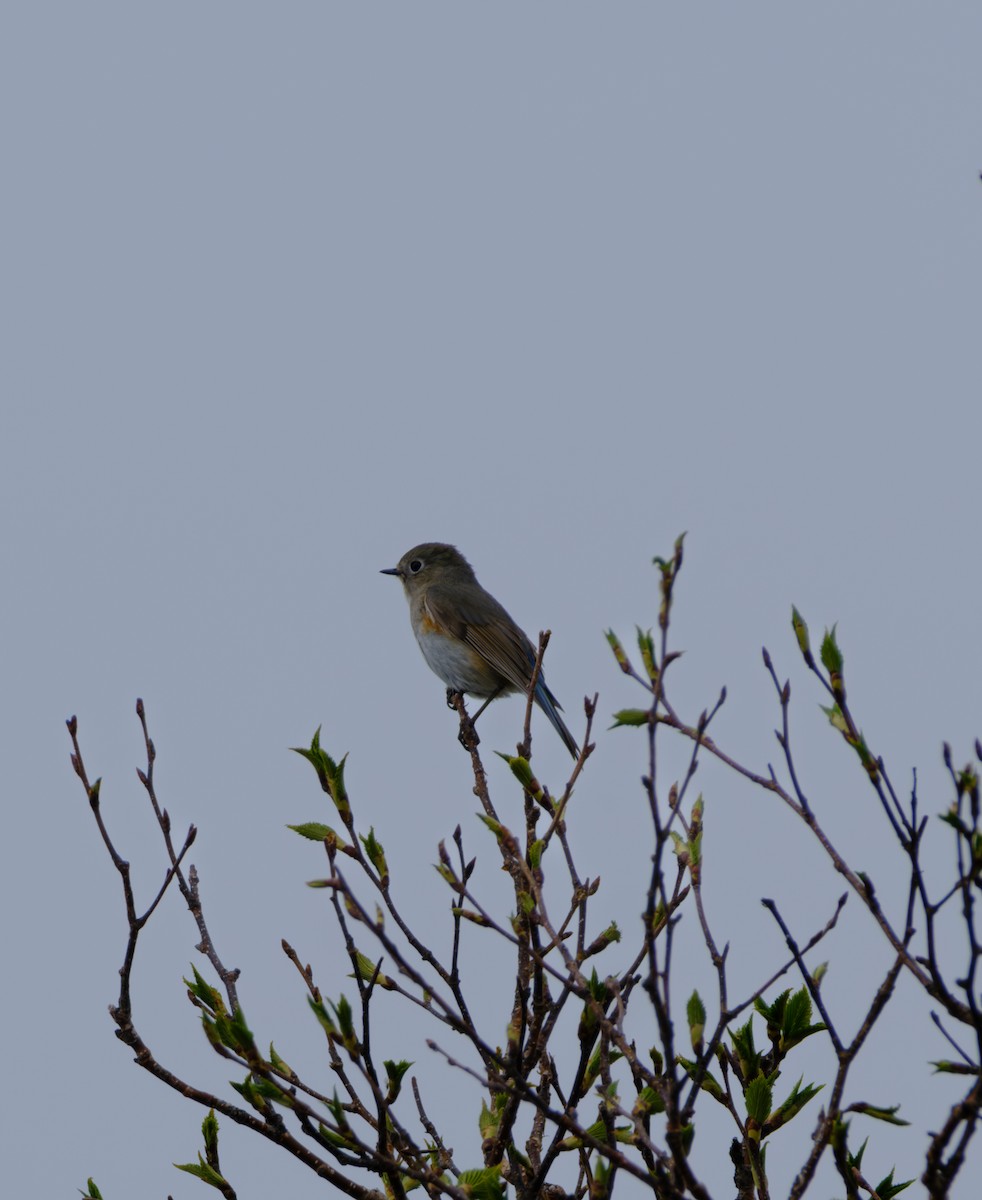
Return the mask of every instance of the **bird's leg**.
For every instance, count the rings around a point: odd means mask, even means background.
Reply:
[[[473,716],[469,716],[465,706],[463,693],[451,688],[447,688],[447,705],[458,712],[461,724],[458,739],[464,748],[469,751],[476,748],[480,743],[475,727],[476,720],[490,703],[501,694],[505,685],[501,686],[485,699],[483,703]]]
[[[478,718],[493,700],[497,698],[502,692],[504,685],[501,685],[490,695],[486,699],[471,719],[471,724],[475,723]]]

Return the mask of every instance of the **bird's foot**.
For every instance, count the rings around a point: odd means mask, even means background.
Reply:
[[[458,739],[466,751],[471,752],[477,749],[480,744],[480,738],[475,729],[473,721],[469,718],[462,718],[460,728],[458,735]]]

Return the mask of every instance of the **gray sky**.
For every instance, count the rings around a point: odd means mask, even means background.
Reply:
[[[323,1054],[279,937],[291,939],[329,994],[352,989],[321,894],[303,887],[323,863],[284,823],[328,816],[309,768],[287,752],[323,724],[325,746],[349,754],[355,812],[388,846],[410,910],[441,928],[447,898],[430,867],[437,842],[460,820],[489,894],[503,894],[440,685],[418,655],[398,584],[377,574],[417,540],[454,541],[526,630],[553,629],[547,676],[578,732],[583,694],[600,691],[600,717],[640,700],[611,662],[601,631],[654,623],[658,591],[649,558],[689,531],[677,620],[677,700],[693,716],[729,685],[716,736],[755,767],[774,757],[775,708],[759,661],[762,642],[793,681],[803,774],[829,829],[889,896],[899,866],[860,774],[819,713],[788,628],[792,601],[817,630],[838,620],[853,701],[868,738],[905,790],[916,766],[927,811],[947,805],[941,739],[965,761],[980,723],[978,502],[982,9],[971,3],[391,5],[55,3],[8,9],[0,38],[4,186],[0,456],[5,641],[0,734],[7,794],[6,955],[19,1000],[8,1018],[9,1194],[68,1196],[93,1174],[107,1198],[204,1194],[168,1164],[195,1158],[201,1114],[133,1066],[106,1017],[125,940],[118,887],[69,764],[64,718],[76,711],[89,768],[104,778],[104,809],[145,899],[161,880],[162,859],[134,773],[142,751],[133,703],[144,696],[158,748],[161,796],[180,828],[193,820],[211,927],[227,961],[241,966],[247,1018],[289,1061]],[[780,940],[758,905],[766,888],[807,933],[828,916],[841,884],[792,820],[721,773],[706,770],[708,899],[734,956],[737,993],[782,959]],[[596,903],[634,934],[647,851],[639,739],[605,731],[576,796],[580,869],[608,880]],[[855,1090],[887,1103],[904,1087],[912,1132],[871,1128],[870,1173],[915,1174],[951,1090],[925,1064],[949,1053],[914,1004],[884,1022]],[[230,1073],[208,1058],[180,981],[194,955],[192,925],[172,896],[140,949],[137,1022],[163,1061],[218,1089]],[[323,1195],[311,1176],[223,1124],[223,1164],[242,1195]],[[833,945],[827,988],[846,1025],[876,981],[856,987],[856,963],[887,961],[855,903]],[[459,1156],[478,1164],[477,1097],[400,1030],[392,1045],[444,1099]],[[485,749],[513,747],[522,706],[510,700],[481,718]],[[543,725],[539,770],[558,787],[569,760]],[[499,808],[520,812],[503,765],[489,764]],[[715,997],[705,964],[693,950],[689,978]],[[700,1165],[725,1195],[727,1172]]]

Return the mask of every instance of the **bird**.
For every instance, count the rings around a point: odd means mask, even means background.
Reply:
[[[498,696],[519,692],[527,694],[537,656],[533,644],[500,603],[480,585],[470,564],[454,546],[437,542],[419,544],[404,554],[395,567],[382,569],[380,573],[400,578],[409,604],[411,625],[427,664],[451,691],[468,694],[488,703]],[[547,686],[540,671],[532,697],[550,721],[574,759],[580,755],[578,745],[560,716],[561,706]]]

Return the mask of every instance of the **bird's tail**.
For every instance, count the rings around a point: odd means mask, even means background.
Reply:
[[[579,755],[579,749],[576,742],[560,716],[561,707],[555,697],[539,678],[535,690],[534,699],[544,712],[575,760]]]

